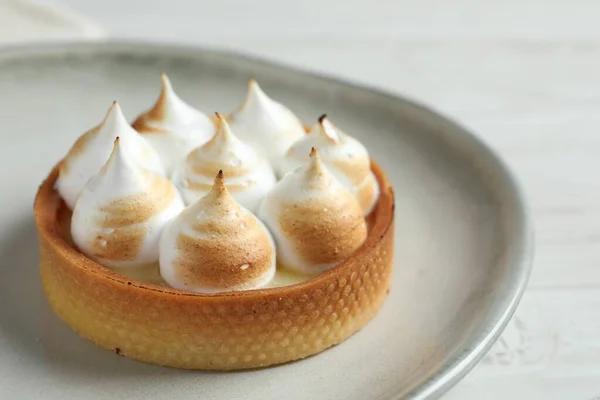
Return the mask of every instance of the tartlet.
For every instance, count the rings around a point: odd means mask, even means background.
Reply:
[[[368,218],[369,226],[368,236],[362,247],[346,260],[330,270],[300,283],[283,287],[211,294],[194,293],[135,280],[119,274],[93,261],[75,249],[65,227],[70,219],[70,211],[55,189],[60,164],[55,167],[40,187],[35,199],[34,212],[39,237],[41,278],[46,297],[55,313],[82,336],[105,348],[130,358],[160,365],[189,369],[228,370],[262,367],[300,359],[320,352],[341,342],[366,325],[382,306],[389,290],[392,272],[394,224],[394,194],[385,173],[375,162],[370,165],[380,187],[380,197]]]

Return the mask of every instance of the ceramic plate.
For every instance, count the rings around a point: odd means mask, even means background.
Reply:
[[[468,372],[500,334],[516,306],[528,279],[531,254],[530,229],[521,195],[504,165],[478,140],[456,124],[430,110],[401,97],[227,53],[188,48],[130,43],[101,43],[13,49],[0,53],[0,158],[2,196],[0,206],[0,399],[185,399],[190,398],[223,399],[246,398],[277,399],[384,399],[437,397]],[[290,107],[308,124],[325,112],[344,130],[361,140],[389,175],[396,192],[396,251],[392,292],[380,313],[367,327],[342,344],[305,360],[271,368],[232,373],[196,372],[163,368],[132,361],[100,348],[79,337],[52,314],[43,296],[38,275],[38,254],[32,208],[36,188],[78,135],[99,122],[113,100],[119,100],[129,119],[154,102],[159,90],[159,71],[167,71],[179,95],[206,112],[229,111],[242,102],[250,76],[256,78],[267,93]]]

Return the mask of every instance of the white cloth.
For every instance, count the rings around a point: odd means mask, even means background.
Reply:
[[[63,6],[55,5],[32,0],[0,0],[0,45],[56,41],[91,40],[100,39],[106,36],[105,31],[93,21]]]

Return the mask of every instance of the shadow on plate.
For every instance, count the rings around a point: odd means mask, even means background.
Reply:
[[[0,241],[0,259],[3,263],[0,267],[0,337],[6,338],[19,357],[24,358],[23,362],[34,363],[35,367],[45,367],[49,370],[68,373],[75,378],[79,375],[108,378],[113,377],[123,378],[127,376],[176,374],[177,370],[154,366],[130,360],[103,349],[80,337],[53,313],[44,297],[39,274],[39,259],[37,235],[33,216],[19,219],[13,226],[4,228],[11,233],[11,237]]]

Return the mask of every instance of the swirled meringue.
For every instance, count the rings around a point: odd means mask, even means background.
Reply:
[[[71,222],[71,232],[73,240],[82,253],[103,265],[110,267],[133,267],[146,265],[158,261],[158,245],[161,233],[166,223],[180,213],[184,207],[182,199],[173,184],[164,177],[144,169],[122,144],[121,139],[117,138],[114,143],[114,148],[108,160],[99,173],[90,179],[83,189],[75,204]]]
[[[250,146],[238,139],[231,131],[228,124],[223,116],[217,112],[219,123],[218,130],[212,139],[204,145],[193,150],[176,169],[172,177],[173,181],[180,191],[186,204],[192,204],[209,192],[213,186],[214,176],[217,171],[223,170],[226,177],[226,183],[228,190],[236,201],[252,212],[256,211],[263,197],[276,184],[276,177],[268,161],[259,153]]]
[[[119,136],[121,145],[142,167],[159,174],[164,175],[164,168],[159,156],[147,142],[131,127],[125,118],[118,103],[114,102],[108,111],[103,121],[97,126],[80,136],[71,148],[60,165],[57,186],[58,191],[68,207],[72,210],[81,191],[90,178],[98,173],[107,161],[112,153],[114,140]]]
[[[229,116],[231,129],[243,141],[263,152],[277,173],[281,161],[286,152],[294,142],[306,135],[304,129],[298,118],[286,107],[268,97],[261,89],[255,80],[250,80],[247,97],[243,105]]]
[[[277,259],[280,266],[308,274],[315,274],[331,268],[347,258],[361,246],[367,237],[367,226],[360,207],[356,199],[326,168],[313,147],[310,156],[310,161],[284,176],[265,197],[259,209],[258,215],[271,231],[277,245]]]
[[[307,162],[306,156],[312,147],[316,148],[319,152],[320,158],[330,172],[347,188],[355,195],[363,211],[363,215],[368,215],[371,211],[379,198],[379,189],[377,181],[371,169],[369,155],[365,147],[357,140],[345,134],[335,126],[324,115],[319,118],[317,123],[308,134],[298,141],[288,150],[282,163],[282,172],[287,173]]]
[[[160,242],[160,271],[163,278],[171,287],[198,292],[215,292],[256,289],[265,286],[272,280],[276,268],[274,243],[269,233],[262,223],[250,212],[235,201],[227,190],[223,177],[223,171],[219,171],[212,188],[208,194],[186,209],[164,229]]]
[[[183,101],[174,91],[167,75],[163,73],[161,77],[162,83],[162,90],[159,97],[153,107],[136,118],[132,125],[154,148],[160,155],[168,175],[170,175],[175,167],[191,150],[207,142],[214,135],[215,127],[212,121],[204,114]]]

